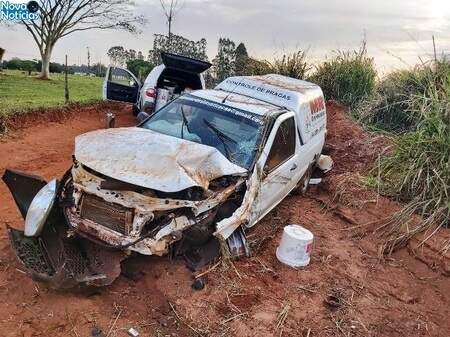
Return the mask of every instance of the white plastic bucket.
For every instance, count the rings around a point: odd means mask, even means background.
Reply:
[[[317,162],[317,166],[325,173],[331,170],[333,166],[333,161],[331,157],[327,155],[321,155],[318,160]]]
[[[307,266],[310,261],[310,257],[314,236],[310,231],[299,225],[289,225],[284,228],[281,241],[276,251],[276,255],[279,261],[292,267],[300,267]]]

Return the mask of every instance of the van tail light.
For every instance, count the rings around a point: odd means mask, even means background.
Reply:
[[[147,97],[156,98],[156,89],[152,88],[150,88],[146,90],[145,93]]]

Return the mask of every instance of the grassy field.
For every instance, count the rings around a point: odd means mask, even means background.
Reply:
[[[63,106],[65,101],[64,96],[64,74],[52,74],[51,80],[41,80],[37,78],[37,73],[34,73],[30,76],[21,71],[3,70],[0,74],[0,115],[5,115],[26,112],[32,109]],[[75,103],[86,103],[101,100],[101,89],[103,78],[69,75],[69,86],[70,102]]]

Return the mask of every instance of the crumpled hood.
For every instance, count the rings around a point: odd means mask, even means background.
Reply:
[[[115,179],[136,185],[165,192],[177,192],[193,186],[199,186],[207,190],[210,181],[221,176],[245,174],[247,170],[230,162],[225,156],[216,149],[212,147],[165,135],[143,128],[132,127],[128,128],[103,129],[91,132],[75,137],[75,158],[82,164],[98,172]]]

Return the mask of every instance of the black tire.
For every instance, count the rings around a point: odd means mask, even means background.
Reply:
[[[132,108],[132,112],[135,117],[139,114],[140,110],[137,105],[138,104],[133,104]]]
[[[312,174],[313,170],[313,166],[312,165],[308,167],[308,168],[299,182],[296,187],[293,191],[292,194],[297,195],[305,195],[308,190],[309,186],[309,184]]]

